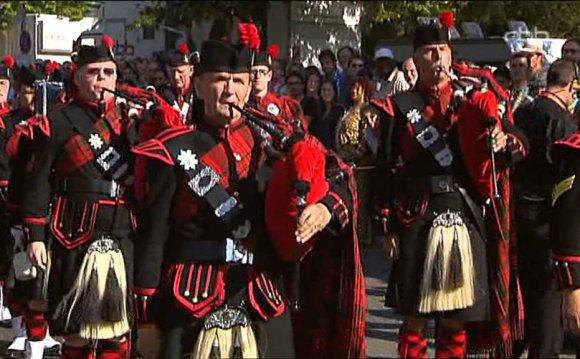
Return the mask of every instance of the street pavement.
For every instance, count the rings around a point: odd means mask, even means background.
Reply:
[[[397,358],[397,343],[398,331],[402,321],[394,314],[393,310],[384,306],[384,297],[390,272],[392,261],[386,259],[378,248],[374,247],[367,247],[362,250],[362,254],[365,272],[368,303],[367,330],[368,358]],[[431,339],[428,351],[429,357],[434,357],[434,352],[433,342]],[[428,327],[428,333],[432,333],[432,328]]]
[[[367,328],[368,358],[396,358],[396,343],[398,328],[401,322],[393,316],[392,310],[384,307],[384,295],[387,285],[387,281],[391,265],[391,261],[386,260],[377,248],[366,248],[362,250],[365,273],[367,290],[368,305]]]

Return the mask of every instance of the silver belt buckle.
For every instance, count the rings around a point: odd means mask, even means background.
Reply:
[[[240,241],[228,238],[226,240],[226,250],[225,257],[227,263],[248,264],[253,264],[253,252],[249,251],[242,245]]]
[[[227,306],[216,310],[207,316],[204,322],[204,326],[205,330],[209,330],[213,328],[219,328],[225,330],[230,329],[236,326],[240,326],[247,327],[251,322],[248,316],[244,310],[237,308]]]

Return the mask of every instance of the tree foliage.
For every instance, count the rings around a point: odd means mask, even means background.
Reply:
[[[551,37],[567,37],[580,35],[580,8],[577,2],[555,1],[550,2],[542,1],[402,1],[377,1],[375,2],[361,2],[364,8],[363,26],[365,30],[370,30],[376,27],[384,27],[389,24],[396,27],[395,34],[398,38],[408,36],[416,26],[418,16],[437,16],[441,11],[450,10],[454,12],[457,21],[474,21],[479,23],[488,35],[502,35],[506,31],[509,20],[516,20],[525,21],[530,28],[536,27],[540,30],[548,31]]]
[[[236,17],[245,21],[251,20],[260,24],[263,10],[267,7],[267,3],[260,1],[173,1],[169,2],[161,1],[156,1],[151,5],[146,7],[138,20],[131,24],[131,27],[148,26],[155,26],[162,23],[165,18],[174,24],[189,27],[193,21],[216,19],[222,20],[227,18]]]
[[[4,1],[0,3],[0,31],[8,29],[17,20],[21,3],[28,14],[35,13],[55,14],[70,18],[72,20],[79,20],[83,18],[87,12],[92,8],[92,1],[49,1],[37,0],[35,1]]]

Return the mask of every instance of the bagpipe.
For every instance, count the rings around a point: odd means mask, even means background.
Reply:
[[[461,113],[460,104],[468,97],[471,90],[476,90],[482,93],[490,91],[497,99],[492,101],[482,99],[476,104],[483,113],[479,120],[472,118],[461,120],[458,127],[461,140],[461,148],[467,169],[481,195],[485,198],[496,200],[501,198],[501,191],[498,185],[498,174],[496,153],[493,148],[492,130],[497,127],[502,128],[505,121],[513,121],[508,94],[497,82],[490,69],[471,67],[464,63],[455,63],[452,67],[455,77],[453,82],[455,88],[453,101]]]
[[[119,82],[114,90],[103,88],[101,97],[107,92],[112,93],[116,100],[116,105],[124,110],[130,118],[135,120],[139,126],[139,140],[142,141],[152,138],[163,129],[183,125],[179,113],[156,92],[149,89],[144,89],[127,85]]]
[[[294,311],[299,309],[300,267],[300,261],[313,249],[314,241],[310,240],[305,243],[301,243],[297,241],[295,234],[299,217],[307,206],[318,202],[325,196],[329,188],[325,172],[326,160],[324,147],[315,139],[308,134],[296,129],[282,119],[262,112],[250,106],[242,108],[231,104],[232,109],[239,111],[264,149],[272,164],[272,173],[266,193],[265,206],[265,216],[266,228],[282,260],[292,264],[292,281],[290,291],[290,304]]]

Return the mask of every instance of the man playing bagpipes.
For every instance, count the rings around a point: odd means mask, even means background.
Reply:
[[[281,255],[268,237],[264,216],[264,201],[259,192],[256,176],[257,172],[273,149],[266,139],[268,131],[278,132],[272,123],[258,126],[255,117],[244,110],[250,91],[250,73],[254,51],[258,49],[253,35],[248,35],[248,24],[240,24],[242,45],[233,45],[225,41],[208,40],[202,44],[200,68],[195,80],[196,90],[204,104],[204,114],[195,129],[182,128],[165,131],[154,139],[134,148],[135,153],[149,158],[146,180],[147,193],[144,198],[139,225],[142,240],[136,248],[136,290],[142,321],[156,320],[164,334],[163,358],[179,358],[187,352],[197,358],[242,356],[246,358],[265,357],[293,357],[295,351],[287,299],[282,280],[287,266],[282,263]],[[304,213],[310,213],[296,231],[289,232],[295,243],[297,234],[305,243],[331,220],[331,212],[324,205],[314,204],[306,207]]]
[[[285,282],[293,319],[296,356],[300,358],[362,358],[366,356],[366,293],[361,259],[356,234],[358,201],[352,169],[343,162],[336,153],[329,151],[314,137],[305,132],[305,122],[301,110],[292,106],[293,101],[278,97],[267,91],[272,53],[271,49],[257,54],[252,70],[253,82],[252,95],[245,115],[265,124],[276,124],[277,134],[266,136],[267,147],[275,153],[258,172],[259,192],[265,192],[264,216],[269,234],[287,268]],[[309,222],[316,222],[316,215],[326,215],[326,210],[332,216],[326,226],[311,226]],[[307,210],[305,206],[318,203]],[[269,182],[262,187],[262,181]],[[267,75],[257,74],[261,71]]]
[[[133,156],[129,150],[137,141],[136,119],[142,110],[121,101],[116,83],[117,67],[112,49],[113,39],[104,35],[99,46],[81,46],[73,57],[76,68],[72,74],[73,100],[49,114],[34,133],[32,162],[25,184],[21,210],[29,255],[44,283],[43,287],[47,302],[47,315],[52,333],[63,337],[65,341],[62,353],[64,358],[125,358],[129,356],[130,341],[129,334],[132,318],[131,294],[133,266],[133,249],[132,236],[136,223],[132,208]]]
[[[513,262],[509,232],[505,233],[505,221],[509,222],[509,209],[504,213],[503,202],[509,201],[509,190],[502,186],[509,178],[503,169],[525,152],[524,140],[509,131],[509,120],[498,113],[498,99],[506,100],[489,71],[470,68],[460,64],[454,65],[453,70],[460,78],[453,81],[449,30],[453,25],[453,13],[444,13],[440,20],[442,26],[435,24],[419,26],[415,32],[413,58],[420,75],[415,90],[372,103],[384,111],[379,126],[379,157],[376,186],[379,203],[379,217],[387,238],[385,248],[395,258],[385,304],[404,316],[404,323],[399,336],[398,352],[402,358],[426,358],[425,324],[428,319],[437,319],[436,357],[466,357],[466,323],[493,323],[500,330],[505,346],[512,338],[511,318],[517,285],[509,269]],[[503,237],[497,239],[494,232],[501,232]],[[485,338],[492,332],[486,326]],[[508,109],[503,111],[503,116],[508,116]]]
[[[9,174],[3,200],[9,217],[9,223],[12,239],[16,242],[10,244],[16,251],[15,255],[10,254],[9,258],[13,260],[11,275],[10,308],[15,320],[21,319],[23,314],[26,332],[19,335],[15,332],[17,337],[8,350],[13,351],[27,350],[27,358],[42,358],[45,350],[50,348],[52,352],[60,350],[60,343],[56,342],[48,333],[48,326],[42,311],[42,303],[38,303],[39,297],[39,289],[42,285],[41,281],[36,281],[32,273],[27,272],[26,266],[29,262],[23,230],[20,208],[26,176],[32,153],[32,135],[36,126],[42,123],[42,115],[46,116],[47,109],[59,102],[59,90],[62,90],[62,84],[54,82],[47,83],[46,79],[51,76],[55,68],[51,62],[46,68],[29,67],[23,66],[15,68],[15,82],[17,90],[18,108],[2,117],[3,129],[0,135],[2,147],[0,154],[2,167],[7,166]],[[38,93],[40,89],[47,89],[39,84],[52,85],[50,95],[46,91]]]

